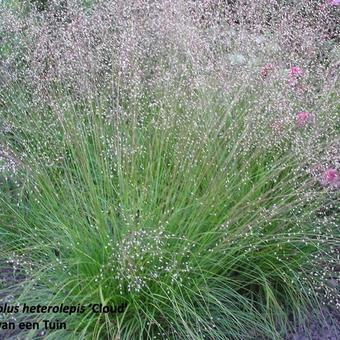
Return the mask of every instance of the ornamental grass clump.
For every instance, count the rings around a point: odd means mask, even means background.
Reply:
[[[86,306],[102,306],[95,310],[79,308],[76,312],[14,314],[13,318],[32,321],[55,320],[66,323],[66,330],[22,330],[21,336],[78,339],[281,339],[291,325],[290,320],[303,324],[310,306],[318,310],[322,304],[339,305],[337,288],[330,284],[337,276],[339,176],[339,119],[336,98],[338,91],[335,54],[338,46],[332,25],[339,9],[327,2],[320,10],[320,1],[280,3],[273,0],[223,2],[213,1],[105,1],[98,2],[6,2],[1,14],[1,92],[0,141],[1,267],[9,266],[22,275],[22,279],[3,286],[0,298],[11,296],[12,304]],[[123,312],[118,313],[118,306],[125,306]],[[108,306],[109,313],[98,312]]]

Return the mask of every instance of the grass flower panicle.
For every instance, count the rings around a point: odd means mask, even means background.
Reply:
[[[323,303],[339,307],[338,295],[333,283],[337,273],[339,235],[338,231],[339,145],[337,59],[336,8],[327,5],[321,12],[315,0],[291,3],[273,0],[245,1],[129,1],[123,0],[83,1],[24,1],[6,0],[0,11],[0,250],[0,275],[11,272],[0,286],[0,299],[26,305],[93,305],[114,311],[116,306],[125,306],[123,313],[90,313],[17,315],[17,321],[58,320],[67,324],[67,329],[46,332],[49,338],[88,339],[282,339],[292,326],[291,319],[304,325],[309,311]],[[37,330],[23,330],[20,336],[27,339],[42,336]]]

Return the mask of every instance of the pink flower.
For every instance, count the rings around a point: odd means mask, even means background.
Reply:
[[[303,73],[300,67],[296,66],[295,66],[291,67],[291,68],[289,72],[289,76],[292,77],[297,78],[303,75]]]
[[[321,184],[325,186],[329,186],[340,187],[340,176],[337,170],[333,168],[329,168],[324,172],[323,177],[321,181]]]
[[[264,65],[261,70],[261,74],[263,77],[267,77],[274,68],[273,64],[269,63],[265,65]]]
[[[296,66],[292,66],[289,72],[289,82],[291,86],[296,86],[298,83],[299,78],[301,78],[303,74],[303,73],[300,67]]]
[[[305,111],[300,111],[302,112],[297,113],[296,120],[297,126],[301,128],[305,126],[309,123],[313,122],[314,115],[309,112]]]
[[[330,0],[329,3],[334,6],[336,6],[340,4],[340,0]]]

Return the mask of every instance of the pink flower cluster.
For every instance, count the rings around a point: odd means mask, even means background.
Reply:
[[[303,76],[303,72],[301,68],[297,66],[292,66],[289,72],[289,82],[291,86],[296,86],[298,83],[299,79]]]
[[[314,116],[312,113],[305,111],[300,111],[302,112],[298,112],[296,116],[296,123],[299,128],[302,128],[306,126],[306,125],[314,122]]]
[[[291,68],[289,72],[289,76],[291,77],[295,77],[295,78],[303,75],[303,73],[300,67],[296,66],[295,66],[291,67]]]
[[[328,168],[323,174],[323,176],[320,182],[324,186],[329,186],[333,187],[340,188],[340,175],[338,171],[337,170],[333,168]]]

